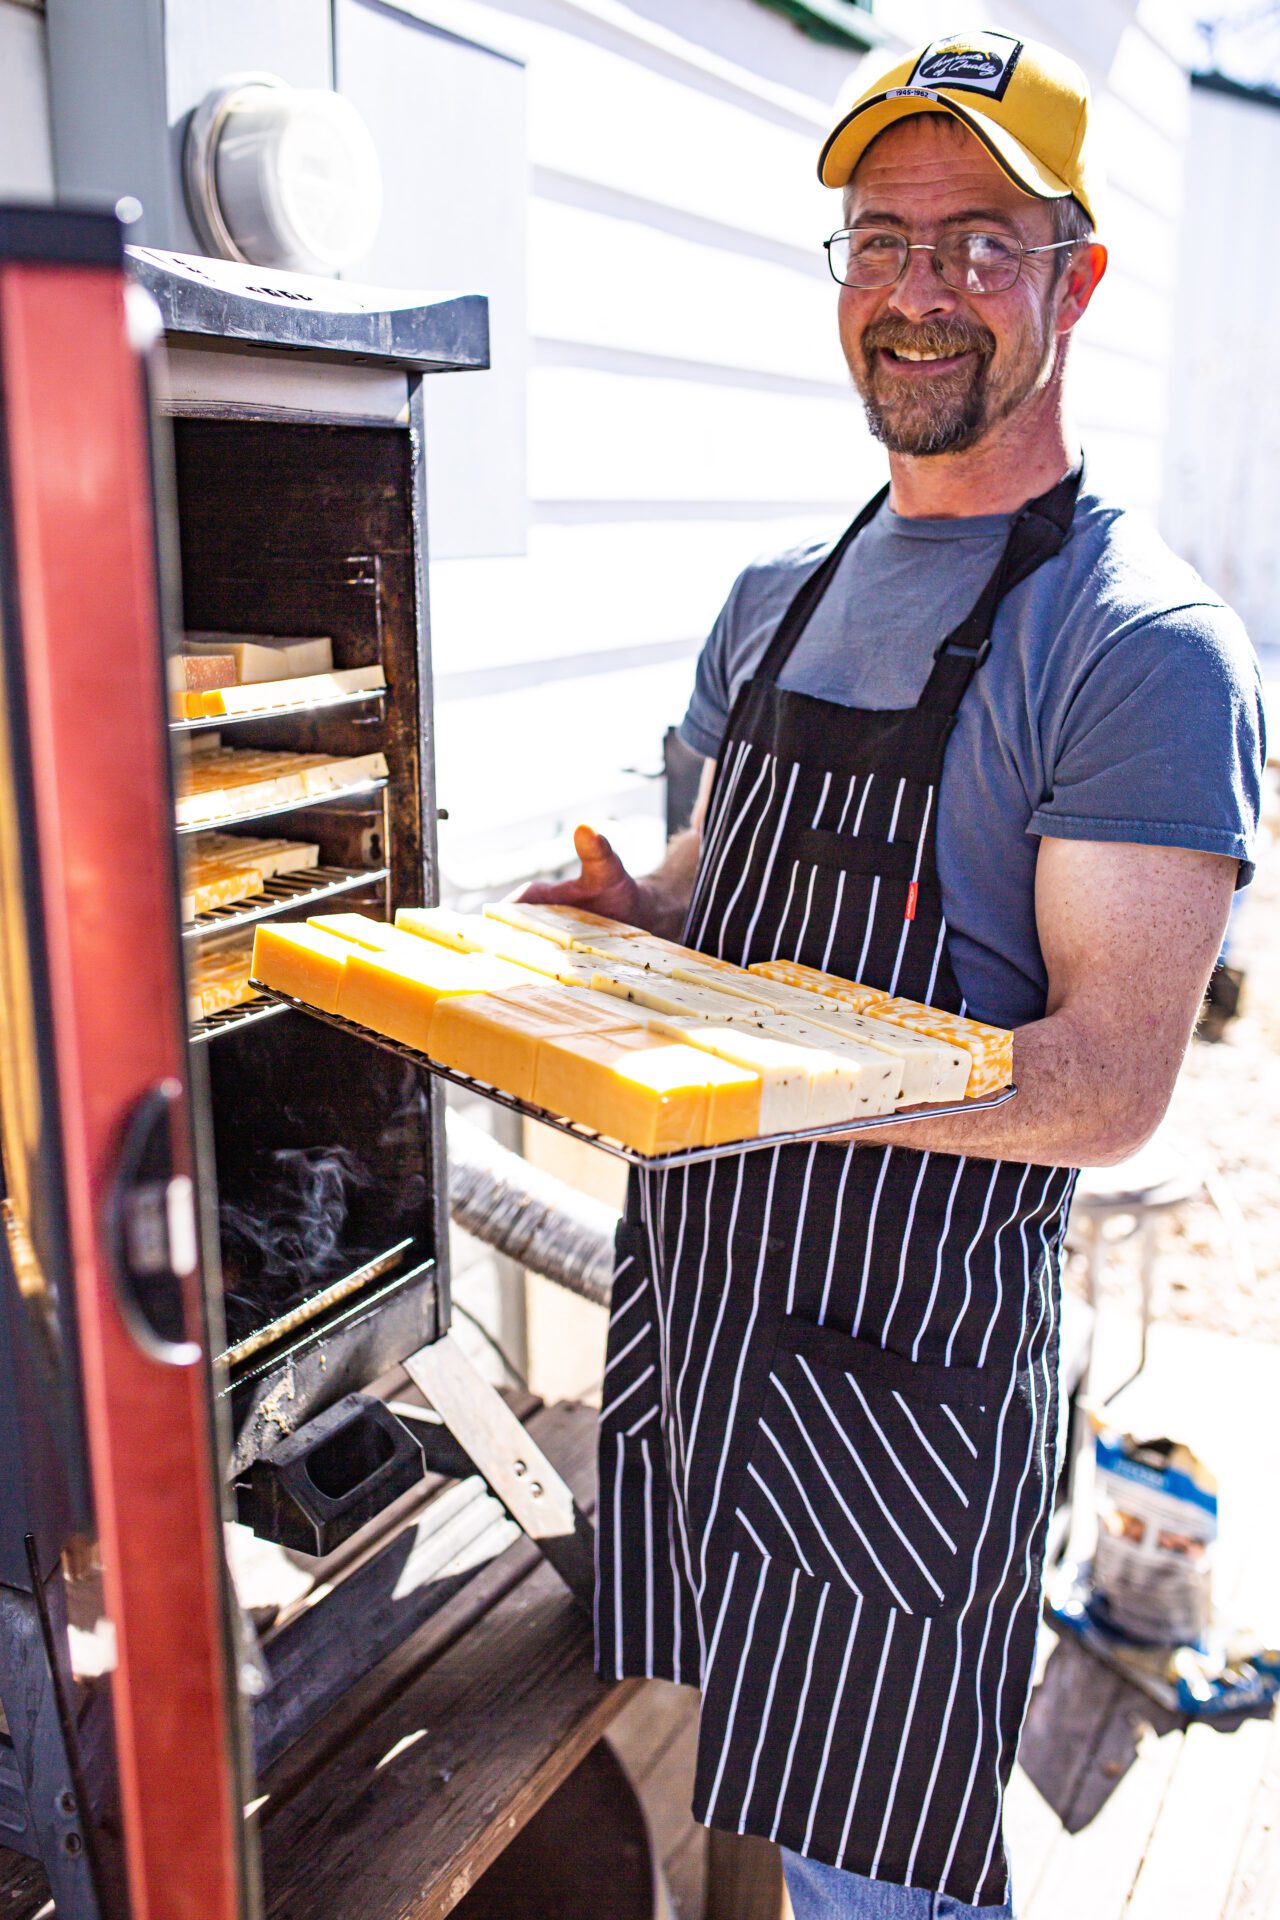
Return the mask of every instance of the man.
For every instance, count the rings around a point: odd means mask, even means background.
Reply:
[[[1084,481],[1062,402],[1068,340],[1103,277],[1084,75],[1049,49],[988,33],[911,53],[844,114],[822,151],[823,182],[845,189],[845,228],[829,242],[844,353],[873,431],[887,448],[891,483],[834,548],[811,547],[746,569],[701,656],[683,737],[709,759],[694,826],[650,877],[632,880],[600,837],[580,828],[581,877],[526,896],[578,902],[742,963],[781,955],[1015,1029],[1016,1099],[989,1111],[862,1132],[850,1143],[775,1147],[633,1182],[621,1237],[601,1422],[599,1668],[693,1681],[704,1689],[695,1812],[708,1823],[780,1840],[796,1916],[1009,1914],[1001,1808],[1029,1690],[1054,1457],[1059,1249],[1076,1166],[1120,1160],[1146,1140],[1163,1115],[1238,885],[1248,878],[1259,799],[1261,720],[1256,677],[1239,624],[1188,568]]]

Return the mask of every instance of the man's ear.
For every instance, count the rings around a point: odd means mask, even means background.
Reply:
[[[1082,317],[1106,271],[1109,252],[1101,242],[1081,243],[1072,254],[1058,286],[1056,330],[1060,334],[1068,333]]]

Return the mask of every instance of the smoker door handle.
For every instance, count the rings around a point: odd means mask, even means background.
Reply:
[[[194,1186],[187,1175],[174,1173],[174,1123],[183,1090],[177,1079],[169,1078],[150,1086],[137,1100],[124,1125],[105,1207],[105,1231],[111,1276],[122,1317],[134,1341],[148,1356],[171,1366],[189,1366],[199,1359],[202,1348],[188,1337],[185,1284],[198,1267]]]

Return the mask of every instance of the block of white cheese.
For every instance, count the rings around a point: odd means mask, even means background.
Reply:
[[[901,1065],[900,1101],[904,1104],[932,1103],[963,1098],[970,1073],[971,1059],[959,1046],[944,1043],[873,1018],[854,1014],[850,1008],[837,1006],[832,1012],[823,1002],[808,1020],[786,1012],[760,1022],[768,1030],[789,1032],[821,1044],[843,1041],[892,1055]],[[819,996],[803,996],[812,1005]]]
[[[663,1014],[692,1016],[713,1021],[730,1021],[750,1013],[767,1011],[767,1003],[721,992],[707,986],[619,966],[598,971],[590,982],[593,988]]]
[[[484,906],[484,916],[552,941],[567,949],[582,941],[602,936],[625,937],[638,934],[639,930],[629,928],[624,924],[579,908],[550,904],[503,901]]]
[[[760,1133],[782,1132],[804,1127],[829,1126],[834,1130],[853,1120],[880,1116],[893,1112],[901,1082],[900,1065],[890,1057],[864,1049],[860,1056],[839,1043],[829,1048],[768,1032],[756,1025],[714,1022],[669,1016],[671,1026],[688,1044],[706,1049],[734,1065],[750,1067],[760,1074],[762,1082]]]
[[[192,655],[209,654],[231,655],[235,662],[237,682],[243,684],[278,680],[295,676],[330,673],[333,669],[332,640],[327,637],[291,637],[195,632],[186,634],[182,648]]]

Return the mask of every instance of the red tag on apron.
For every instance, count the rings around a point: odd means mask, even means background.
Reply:
[[[914,880],[909,884],[904,919],[909,922],[915,919],[918,895],[918,883]]]

